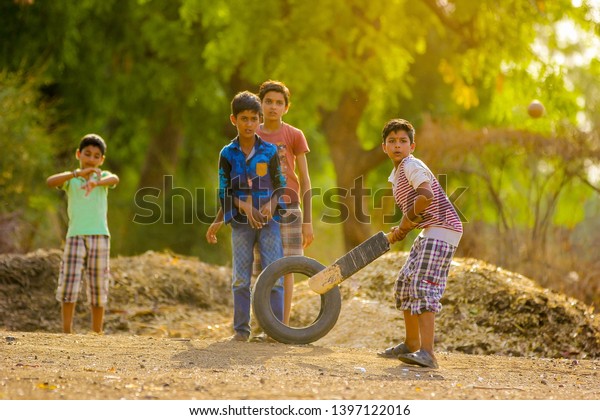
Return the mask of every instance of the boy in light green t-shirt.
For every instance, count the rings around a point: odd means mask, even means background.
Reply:
[[[95,134],[88,134],[82,138],[75,155],[81,166],[72,172],[63,172],[50,176],[47,180],[47,186],[61,188],[67,192],[69,224],[60,272],[56,297],[62,304],[63,333],[72,333],[74,311],[84,271],[87,275],[87,294],[91,304],[92,328],[94,332],[101,333],[103,328],[104,309],[108,298],[110,246],[110,235],[107,222],[107,200],[108,188],[118,185],[119,179],[115,174],[99,169],[105,159],[106,144],[102,138]]]

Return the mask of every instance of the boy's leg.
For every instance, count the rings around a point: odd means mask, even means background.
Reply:
[[[302,240],[302,213],[299,204],[289,204],[284,216],[279,224],[283,250],[283,256],[294,256],[303,255]],[[289,324],[293,299],[294,273],[289,273],[284,276],[283,289],[284,289],[283,312],[283,323],[288,326]],[[254,246],[254,255],[253,274],[257,276],[268,264],[262,264],[258,246]]]
[[[102,333],[103,329],[104,307],[105,306],[96,306],[92,305],[91,307],[92,319],[92,330],[97,333]]]
[[[110,277],[109,273],[110,257],[110,237],[103,235],[92,235],[83,237],[85,242],[88,254],[86,270],[88,278],[87,296],[91,306],[91,324],[93,332],[100,333],[103,331],[103,322],[105,307],[108,301],[108,297]]]
[[[282,321],[285,325],[289,325],[290,318],[291,314],[291,310],[293,299],[294,277],[294,273],[289,273],[284,276],[283,287],[284,294],[283,303],[283,316]]]
[[[247,223],[238,223],[234,221],[232,224],[232,252],[233,256],[232,285],[232,289],[234,304],[234,314],[233,327],[236,332],[248,338],[251,332],[250,325],[250,309],[251,305],[250,286],[252,273],[253,255],[253,248],[258,232]]]
[[[69,334],[73,333],[72,332],[73,320],[76,302],[63,302],[61,306],[62,319],[63,323],[63,332]]]
[[[427,311],[418,315],[418,325],[420,333],[421,338],[420,349],[427,351],[430,355],[434,356],[434,342],[435,320],[435,313]]]
[[[403,310],[405,326],[405,338],[404,342],[410,351],[418,351],[421,345],[420,319],[419,315],[413,315],[410,310]]]
[[[394,296],[396,304],[396,308],[403,311],[405,330],[405,338],[403,343],[407,346],[409,351],[415,351],[420,348],[421,340],[418,319],[418,315],[412,313],[410,306],[411,296],[411,281],[414,274],[418,256],[418,248],[413,244],[408,257],[404,264],[400,270],[394,288]]]
[[[55,296],[58,301],[61,302],[61,309],[63,324],[63,331],[66,333],[72,333],[73,322],[75,307],[75,303],[77,300],[82,279],[86,254],[86,249],[82,236],[75,236],[73,237],[67,237],[60,268],[57,290]]]
[[[253,266],[252,273],[255,278],[259,275],[265,267],[267,266],[262,264],[262,262],[260,258],[260,253],[258,247],[258,243],[255,243],[254,247],[253,248]]]
[[[303,255],[302,238],[302,212],[298,204],[290,204],[288,207],[280,225],[280,227],[284,256],[299,256]],[[283,282],[284,295],[283,323],[288,326],[289,324],[293,299],[294,277],[294,273],[289,273],[284,276],[284,284]]]
[[[435,316],[442,308],[440,301],[445,290],[449,270],[456,247],[437,239],[418,237],[415,241],[411,254],[415,251],[416,255],[409,288],[410,299],[402,308],[409,310],[418,317],[418,326],[420,337],[420,349],[425,351],[434,357]]]
[[[259,231],[259,247],[261,258],[265,267],[277,260],[283,257],[283,252],[281,240],[280,229],[278,222],[272,220]],[[271,290],[270,302],[272,311],[278,320],[283,321],[283,280],[281,277]]]
[[[417,315],[418,320],[418,324],[421,340],[421,345],[419,349],[410,353],[404,353],[398,354],[398,359],[405,363],[430,368],[439,368],[438,363],[434,354],[434,348],[435,312],[426,311]]]

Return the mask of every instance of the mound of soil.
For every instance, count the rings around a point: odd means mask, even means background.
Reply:
[[[436,321],[436,348],[441,351],[469,354],[583,359],[600,357],[600,323],[591,308],[576,300],[540,287],[532,280],[478,260],[457,258],[453,265],[443,303],[444,307]],[[111,262],[112,284],[104,329],[107,334],[220,340],[231,334],[232,303],[229,268],[204,263],[195,258],[156,252],[148,252],[139,256],[114,258]],[[403,339],[403,324],[401,313],[394,308],[392,289],[397,272],[407,255],[403,253],[392,252],[385,255],[341,284],[343,299],[341,316],[332,331],[314,345],[349,347],[382,348]],[[0,254],[0,328],[9,331],[40,332],[57,332],[61,331],[59,303],[53,298],[61,257],[60,250],[40,250],[26,255]],[[302,279],[297,278],[291,325],[306,325],[319,311],[319,300]],[[76,331],[89,330],[89,310],[83,302],[77,306]]]

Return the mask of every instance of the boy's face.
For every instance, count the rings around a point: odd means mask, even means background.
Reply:
[[[394,166],[397,167],[403,159],[410,155],[415,150],[415,143],[410,144],[410,139],[407,132],[403,130],[392,131],[386,138],[385,141],[382,145],[383,150],[394,163]]]
[[[280,92],[274,91],[270,91],[265,94],[262,101],[262,105],[263,113],[265,120],[272,120],[279,121],[285,113],[287,113],[289,107],[286,103],[284,94]]]
[[[254,136],[260,122],[260,118],[259,113],[250,110],[246,110],[241,112],[236,115],[231,115],[230,119],[233,125],[236,126],[240,140],[242,141],[246,140],[247,141],[254,140]]]
[[[76,152],[76,157],[80,162],[80,166],[82,169],[89,168],[95,168],[100,167],[103,163],[105,158],[100,149],[97,146],[89,145],[80,150],[78,149]]]

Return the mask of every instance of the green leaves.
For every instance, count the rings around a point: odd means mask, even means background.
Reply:
[[[4,105],[11,96],[11,110],[0,119],[9,132],[5,137],[26,139],[2,168],[5,188],[25,188],[14,180],[19,160],[43,168],[40,159],[28,153],[38,147],[29,139],[46,137],[47,156],[58,156],[54,170],[70,164],[74,140],[93,130],[108,138],[107,165],[128,180],[114,194],[124,206],[143,179],[152,143],[166,142],[176,173],[192,186],[213,187],[215,154],[230,137],[229,103],[233,94],[242,89],[256,90],[265,79],[282,79],[292,90],[292,107],[284,119],[307,132],[313,153],[309,156],[315,186],[339,183],[341,174],[334,174],[333,155],[342,156],[347,167],[370,169],[380,162],[368,150],[378,146],[381,126],[388,118],[402,116],[415,122],[419,133],[428,113],[442,130],[452,119],[466,121],[464,131],[499,128],[556,137],[567,127],[591,129],[598,126],[600,63],[584,49],[589,45],[598,45],[597,22],[586,5],[575,7],[570,0],[547,1],[493,0],[450,2],[424,1],[298,0],[250,2],[238,0],[88,0],[77,2],[38,2],[23,8],[9,1],[0,4],[0,58],[5,78],[14,78],[0,92]],[[580,219],[580,212],[561,210],[570,202],[587,198],[557,151],[538,143],[534,148],[510,138],[496,142],[472,145],[455,152],[433,142],[431,148],[432,164],[469,171],[464,179],[477,190],[482,220],[489,223],[514,215],[513,225],[534,226],[527,195],[561,191],[552,203],[540,204],[540,211],[554,209],[552,221],[571,224]],[[526,115],[527,104],[537,98],[546,106],[546,117],[534,120]],[[581,44],[560,38],[565,22],[588,36]],[[541,173],[531,161],[554,169],[556,173],[541,185],[533,175]],[[168,124],[177,135],[158,134]],[[18,105],[19,88],[29,92]],[[115,223],[126,225],[129,220],[125,215]],[[51,102],[53,111],[49,115],[44,107]],[[574,182],[561,187],[561,178]],[[32,73],[37,81],[28,86]]]
[[[49,111],[41,101],[37,90],[39,86],[37,79],[33,76],[25,76],[8,73],[4,71],[0,73],[0,148],[3,152],[0,162],[0,202],[2,206],[0,212],[10,212],[26,207],[30,195],[39,194],[42,189],[39,185],[44,185],[42,177],[44,173],[50,166],[52,155],[52,142],[45,131],[48,121],[46,112]]]

